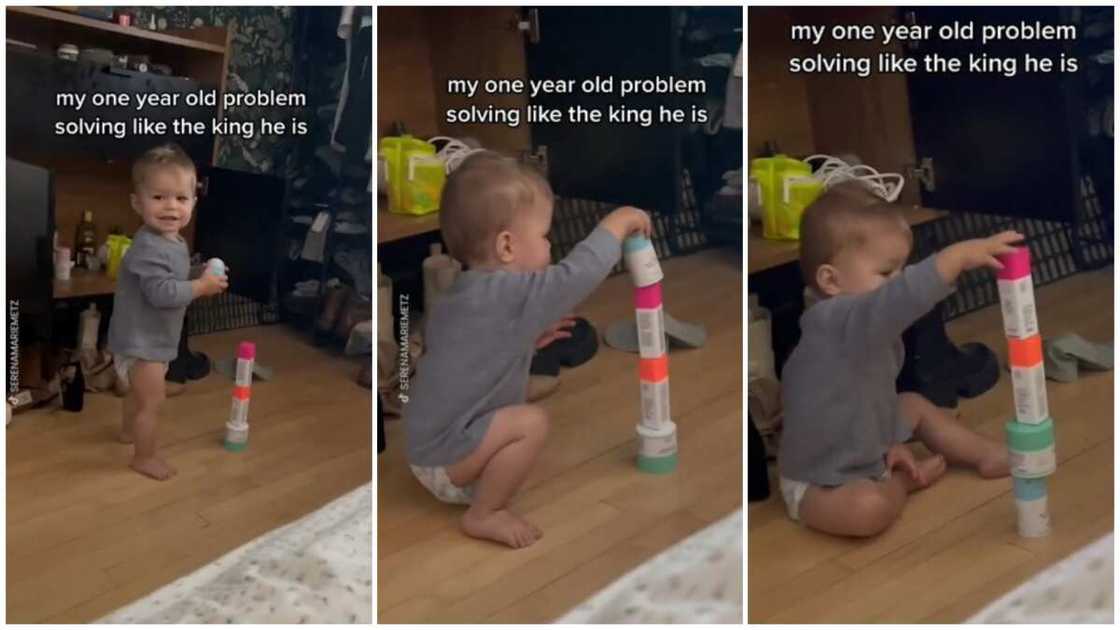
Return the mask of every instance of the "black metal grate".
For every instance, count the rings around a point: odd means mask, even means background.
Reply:
[[[1078,214],[1074,229],[1076,239],[1073,251],[1076,260],[1081,268],[1086,269],[1097,268],[1113,261],[1114,223],[1111,211],[1106,213],[1102,207],[1101,201],[1091,176],[1086,175],[1081,178],[1081,210]]]
[[[277,323],[280,319],[278,309],[238,295],[224,293],[220,295],[197,299],[189,306],[186,320],[188,336],[211,333],[240,328]]]
[[[1042,286],[1076,273],[1085,268],[1095,267],[1110,263],[1113,257],[1113,245],[1099,236],[1104,234],[1103,217],[1098,205],[1095,215],[1086,211],[1086,220],[1075,228],[1073,223],[971,213],[955,213],[939,220],[915,227],[915,259],[921,259],[957,241],[987,236],[1003,230],[1014,229],[1026,235],[1026,243],[1031,252],[1033,281],[1036,286]],[[987,270],[972,270],[963,274],[958,281],[956,292],[945,300],[944,317],[949,320],[999,302],[998,289],[994,274]],[[1078,243],[1070,240],[1074,231],[1080,234]]]
[[[688,169],[684,169],[682,173],[681,192],[682,192],[681,211],[675,216],[671,226],[671,243],[676,249],[675,254],[685,254],[697,251],[706,247],[708,243],[697,201],[691,174]]]
[[[684,171],[682,175],[682,197],[679,212],[669,213],[649,208],[653,225],[653,244],[658,257],[662,259],[694,252],[707,247],[707,239],[701,224],[701,218],[693,194],[692,184],[688,172]],[[556,197],[551,237],[554,260],[558,261],[565,256],[594,229],[601,219],[619,205],[591,200]]]

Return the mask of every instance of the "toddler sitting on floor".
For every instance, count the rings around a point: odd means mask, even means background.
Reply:
[[[801,339],[784,366],[782,377],[784,421],[779,463],[781,492],[791,518],[819,531],[846,536],[873,536],[897,520],[909,493],[930,486],[943,475],[947,464],[971,467],[985,478],[1009,475],[1008,453],[1004,443],[969,430],[949,414],[916,393],[897,393],[895,384],[905,356],[901,333],[953,290],[952,285],[963,271],[981,267],[1002,268],[995,256],[1010,252],[1023,235],[1009,230],[988,238],[958,242],[914,265],[906,265],[913,244],[911,231],[898,207],[887,203],[860,204],[850,191],[832,189],[825,193],[804,212],[801,227],[801,265],[805,281],[817,299],[801,316]],[[936,455],[918,462],[905,443],[914,435]]]

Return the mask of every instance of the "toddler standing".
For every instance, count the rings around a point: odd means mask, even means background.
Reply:
[[[177,145],[167,144],[148,150],[133,164],[131,204],[143,221],[121,263],[118,275],[107,345],[114,354],[114,364],[118,375],[128,388],[123,407],[121,441],[135,445],[130,467],[137,472],[158,480],[168,479],[177,472],[157,451],[156,426],[159,409],[165,398],[165,377],[169,362],[176,357],[186,308],[196,298],[220,293],[228,287],[227,277],[204,273],[198,279],[190,280],[189,253],[186,243],[179,233],[190,221],[196,200],[196,169],[188,155]]]

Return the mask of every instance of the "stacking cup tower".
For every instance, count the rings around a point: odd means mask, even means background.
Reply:
[[[670,473],[677,465],[677,448],[676,427],[671,419],[669,397],[668,360],[662,299],[661,281],[663,274],[652,244],[647,238],[635,235],[626,239],[623,244],[624,261],[633,281],[636,319],[639,347],[639,369],[641,416],[637,429],[639,444],[637,463],[639,470],[650,473]]]
[[[1050,523],[1047,501],[1047,478],[1056,471],[1054,427],[1048,408],[1041,338],[1036,313],[1029,249],[1021,246],[1013,253],[997,257],[1004,266],[997,276],[1005,334],[1007,338],[1016,417],[1005,425],[1018,519],[1018,531],[1021,536],[1031,538],[1049,535]]]
[[[226,437],[224,443],[226,449],[233,452],[238,452],[246,449],[249,431],[248,412],[255,354],[255,344],[251,342],[240,342],[238,350],[234,389],[232,399],[230,418],[226,425]]]

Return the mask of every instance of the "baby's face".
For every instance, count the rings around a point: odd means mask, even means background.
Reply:
[[[164,167],[150,170],[142,183],[131,196],[132,206],[141,216],[145,225],[165,236],[173,238],[181,230],[189,224],[195,202],[195,177],[193,172],[179,167]]]
[[[845,247],[839,254],[834,262],[836,295],[848,295],[868,293],[877,289],[900,273],[910,255],[911,241],[903,232],[890,232],[870,240],[859,247]]]
[[[538,271],[547,267],[551,262],[551,243],[549,239],[553,209],[552,199],[537,201],[532,209],[524,213],[518,218],[510,231],[512,236],[512,247],[514,258],[511,266],[518,271]]]

